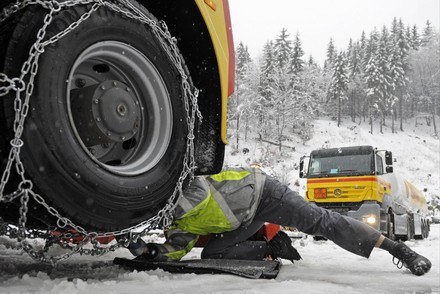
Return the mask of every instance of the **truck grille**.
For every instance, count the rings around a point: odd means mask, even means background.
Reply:
[[[317,206],[334,211],[344,215],[347,215],[348,211],[353,210],[357,210],[360,208],[361,204],[362,203],[316,203]]]

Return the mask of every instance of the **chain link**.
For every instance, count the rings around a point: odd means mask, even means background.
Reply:
[[[18,228],[8,224],[0,218],[0,235],[4,235],[18,239],[22,247],[33,259],[44,262],[53,263],[70,258],[73,254],[82,254],[100,256],[135,241],[152,229],[168,227],[171,223],[177,197],[181,195],[185,179],[192,181],[195,169],[194,146],[194,135],[196,116],[201,123],[202,116],[198,108],[198,90],[193,87],[186,73],[186,69],[177,47],[176,40],[170,33],[165,23],[156,21],[145,14],[128,0],[115,1],[93,0],[69,0],[65,1],[45,0],[26,0],[16,2],[5,8],[0,14],[0,24],[29,5],[38,5],[48,10],[42,26],[38,32],[36,41],[30,49],[28,58],[22,66],[20,77],[16,78],[11,78],[0,72],[0,97],[7,95],[11,90],[15,92],[14,106],[15,116],[13,126],[15,136],[10,143],[11,147],[6,166],[0,181],[0,202],[9,202],[19,198],[21,206],[19,210],[20,215]],[[154,34],[160,42],[162,47],[182,77],[182,86],[188,132],[186,148],[183,163],[183,169],[178,180],[174,191],[164,207],[153,217],[135,226],[118,231],[106,232],[89,232],[66,217],[48,204],[43,197],[32,190],[33,186],[32,181],[26,178],[25,169],[20,157],[20,151],[24,143],[21,138],[24,128],[24,123],[29,111],[29,103],[33,93],[35,77],[38,73],[38,64],[40,56],[44,53],[46,46],[56,43],[62,38],[73,31],[96,11],[103,6],[130,19],[136,20],[151,28]],[[66,232],[56,237],[49,232],[26,229],[28,203],[31,198],[46,209],[48,213],[57,219],[56,226]],[[92,5],[79,19],[71,24],[65,29],[46,40],[47,27],[52,23],[54,15],[63,9],[79,5]],[[9,195],[4,195],[5,187],[9,180],[14,161],[17,174],[22,178],[17,190]],[[61,256],[46,256],[46,251],[53,243],[71,251]],[[120,236],[115,244],[104,246],[99,245],[97,237]],[[26,240],[40,238],[46,240],[45,250],[36,250]],[[72,246],[70,241],[73,236],[82,236],[82,241]],[[87,244],[93,244],[91,249],[83,248]],[[69,233],[74,230],[75,234]]]
[[[10,17],[26,7],[27,6],[29,5],[28,1],[21,1],[17,0],[16,2],[3,9],[3,10],[0,14],[0,24],[2,23]]]

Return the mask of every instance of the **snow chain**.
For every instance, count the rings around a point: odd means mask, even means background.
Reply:
[[[148,17],[128,0],[113,1],[95,0],[70,0],[58,2],[54,0],[27,0],[19,1],[5,8],[0,15],[0,24],[18,12],[31,5],[39,5],[49,11],[44,19],[44,23],[37,34],[37,40],[30,49],[29,56],[22,67],[20,76],[11,78],[0,72],[0,97],[15,92],[14,108],[15,116],[13,127],[15,136],[10,143],[11,147],[6,167],[0,180],[0,202],[9,202],[15,199],[20,198],[19,220],[18,227],[6,223],[0,217],[0,235],[4,235],[18,239],[23,249],[35,260],[52,264],[70,258],[73,254],[101,255],[114,250],[122,246],[126,246],[153,229],[168,227],[172,221],[172,213],[175,207],[175,201],[182,192],[184,180],[188,178],[192,180],[194,176],[195,163],[194,156],[194,132],[196,117],[201,121],[202,117],[197,104],[198,91],[190,83],[186,74],[184,65],[176,45],[176,39],[171,36],[165,23],[156,21]],[[21,139],[24,128],[24,123],[29,110],[29,104],[34,88],[34,81],[38,71],[38,61],[46,46],[53,44],[74,30],[94,13],[103,6],[123,15],[128,18],[136,20],[149,27],[160,41],[163,48],[181,75],[188,130],[186,149],[183,164],[184,168],[180,175],[173,193],[164,208],[153,217],[135,226],[118,231],[108,232],[89,232],[81,226],[75,224],[68,218],[61,215],[55,208],[48,205],[42,196],[33,191],[33,182],[26,178],[23,164],[20,158],[21,147],[25,144]],[[50,232],[27,229],[26,225],[28,208],[27,204],[31,197],[57,219],[56,226],[61,229],[76,231],[75,236],[84,237],[80,243],[72,246],[66,240],[73,234],[67,233],[55,238]],[[46,34],[47,27],[51,24],[54,15],[62,10],[77,5],[91,5],[90,9],[64,30],[47,39]],[[26,239],[34,239],[41,238],[46,240],[46,246],[56,243],[72,251],[60,256],[47,256],[46,249],[36,249],[29,244]],[[3,193],[10,176],[14,161],[17,173],[22,178],[16,191],[7,195]],[[110,236],[120,236],[115,244],[107,246],[100,246],[96,238]],[[88,242],[93,245],[92,249],[83,248]]]

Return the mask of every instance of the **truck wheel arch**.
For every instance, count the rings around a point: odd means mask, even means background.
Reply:
[[[179,49],[184,58],[194,84],[200,91],[198,101],[200,110],[203,117],[203,123],[199,125],[198,136],[195,143],[196,163],[197,169],[195,174],[214,174],[221,171],[223,164],[225,144],[221,140],[221,132],[222,94],[220,84],[219,66],[217,62],[216,53],[206,24],[195,1],[187,1],[175,0],[167,1],[167,6],[160,0],[139,0],[157,19],[165,21],[172,36],[176,37]],[[188,33],[192,34],[188,39]]]

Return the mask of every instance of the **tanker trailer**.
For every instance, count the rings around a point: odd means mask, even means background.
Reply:
[[[393,213],[392,217],[394,218],[394,233],[397,238],[402,239],[410,239],[413,237],[417,239],[422,239],[427,237],[429,233],[429,229],[428,208],[426,199],[422,192],[411,183],[399,175],[395,174],[389,174],[384,177],[391,183],[391,198],[392,202],[388,204]]]

